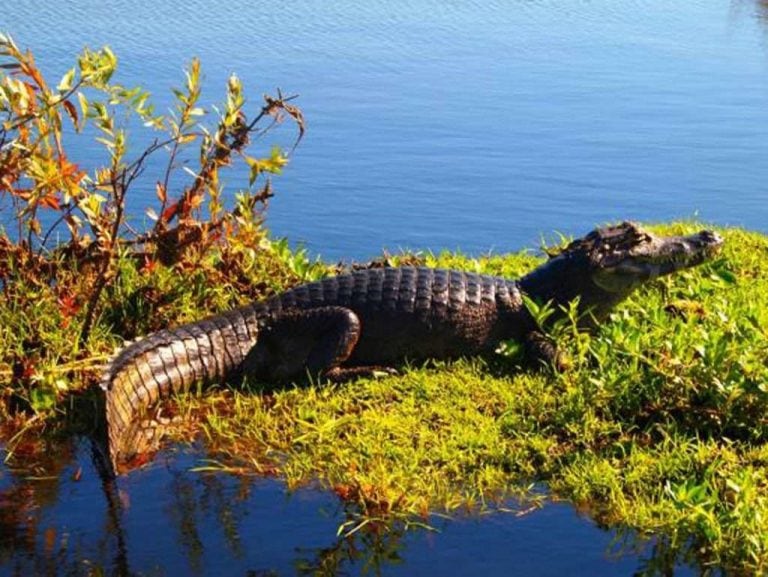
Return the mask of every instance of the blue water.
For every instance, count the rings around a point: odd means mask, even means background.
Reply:
[[[284,174],[275,181],[277,194],[268,213],[268,226],[278,235],[302,242],[325,259],[363,260],[388,250],[460,248],[473,254],[535,246],[543,233],[579,234],[601,222],[629,218],[646,221],[692,218],[768,231],[768,55],[766,48],[768,8],[755,0],[486,0],[402,0],[255,2],[163,2],[144,0],[0,0],[0,28],[34,51],[43,69],[54,77],[65,72],[82,46],[110,44],[120,59],[118,81],[149,87],[160,110],[171,107],[170,87],[181,85],[183,65],[194,55],[201,57],[205,78],[204,102],[217,103],[231,71],[241,76],[256,110],[263,91],[298,92],[309,131]],[[115,513],[81,446],[38,474],[54,476],[40,481],[0,466],[0,575],[58,574],[171,575],[294,575],[323,565],[329,574],[445,575],[629,575],[656,561],[644,552],[614,558],[606,554],[614,537],[566,504],[553,504],[522,518],[507,513],[436,522],[441,533],[386,531],[381,539],[363,535],[351,544],[336,537],[336,527],[345,520],[343,508],[332,495],[308,488],[288,494],[280,482],[189,473],[196,454],[160,461],[120,482]],[[132,193],[134,215],[154,200],[155,175],[149,174]],[[87,166],[97,161],[97,149],[81,143],[72,149],[72,159]],[[230,194],[242,185],[242,175],[229,174],[225,183]],[[154,134],[131,134],[134,146],[146,145]],[[291,133],[279,130],[274,138],[289,146]]]
[[[763,201],[768,184],[768,82],[764,6],[754,0],[602,0],[443,1],[439,0],[244,2],[151,2],[147,0],[63,0],[55,2],[6,0],[0,28],[10,30],[20,44],[33,48],[46,71],[63,72],[82,45],[110,44],[121,59],[120,81],[148,86],[161,110],[170,106],[170,87],[181,84],[183,64],[194,54],[203,59],[207,103],[218,101],[228,74],[238,72],[256,106],[261,93],[278,87],[299,95],[310,129],[284,176],[278,179],[268,223],[276,233],[303,242],[315,253],[330,259],[366,259],[386,248],[460,248],[473,253],[509,250],[536,244],[541,234],[556,230],[578,235],[600,222],[629,218],[650,221],[692,217],[766,231],[768,209]],[[154,200],[154,178],[150,176],[135,192],[134,207]],[[227,184],[231,193],[243,182],[232,176]],[[93,150],[83,146],[80,159],[86,163]]]
[[[434,530],[383,526],[379,531],[361,530],[353,538],[337,537],[337,528],[349,518],[344,507],[334,495],[310,487],[289,491],[277,480],[240,478],[227,475],[206,475],[188,471],[197,461],[188,453],[163,455],[148,468],[119,480],[117,488],[108,493],[90,463],[87,444],[81,443],[72,448],[62,447],[66,457],[45,463],[53,478],[28,479],[32,471],[11,472],[0,465],[0,575],[115,575],[192,576],[255,575],[379,575],[394,576],[467,575],[519,575],[556,576],[630,575],[654,562],[648,546],[620,554],[611,533],[602,530],[568,504],[552,503],[521,516],[505,512],[459,516],[451,520],[435,517],[427,520]],[[677,566],[676,575],[692,574],[691,570]]]

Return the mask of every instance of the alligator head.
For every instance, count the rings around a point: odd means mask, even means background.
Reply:
[[[594,230],[582,238],[571,242],[566,248],[521,280],[521,289],[531,297],[544,302],[551,301],[556,305],[565,305],[579,297],[581,313],[587,312],[597,320],[603,318],[615,304],[623,300],[636,288],[649,280],[700,264],[708,260],[723,244],[722,237],[708,229],[689,236],[660,237],[631,222],[625,222],[618,225]]]

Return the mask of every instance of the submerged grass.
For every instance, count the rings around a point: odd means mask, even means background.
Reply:
[[[509,356],[405,367],[398,376],[361,380],[341,386],[315,385],[273,389],[255,382],[241,390],[221,390],[211,395],[179,398],[180,410],[199,416],[199,427],[215,460],[203,468],[233,467],[240,472],[283,475],[291,485],[317,481],[360,509],[359,524],[383,517],[412,518],[432,512],[491,506],[510,496],[539,496],[539,483],[546,483],[553,496],[583,505],[600,522],[655,536],[677,555],[696,558],[701,567],[718,566],[741,573],[768,571],[768,237],[735,229],[725,229],[726,248],[716,262],[657,281],[638,292],[592,335],[577,332],[572,321],[556,326],[555,337],[571,358],[572,370],[561,374],[529,372],[516,365],[513,346]],[[528,253],[474,259],[448,253],[423,257],[427,264],[515,277],[539,262]],[[689,222],[655,228],[662,233],[689,233],[696,227]]]

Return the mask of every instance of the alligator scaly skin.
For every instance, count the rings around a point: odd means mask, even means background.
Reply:
[[[274,381],[300,377],[309,369],[321,372],[337,367],[389,366],[405,359],[448,358],[480,352],[507,338],[522,339],[531,329],[530,317],[525,311],[516,281],[458,271],[403,267],[360,270],[296,287],[275,297],[177,328],[162,330],[120,350],[106,369],[101,384],[106,393],[106,409],[109,458],[114,468],[127,457],[142,450],[141,420],[150,406],[171,394],[188,390],[193,383],[215,383],[238,380],[245,374]]]
[[[125,348],[106,369],[102,383],[106,399],[108,460],[114,472],[131,455],[142,451],[141,423],[145,413],[158,399],[189,388],[192,383],[234,381],[244,375],[272,381],[284,381],[310,374],[340,380],[386,368],[405,359],[444,358],[475,353],[494,346],[504,338],[523,343],[527,359],[561,369],[566,367],[557,350],[523,305],[521,291],[533,300],[550,305],[557,318],[576,303],[580,328],[593,328],[610,314],[612,308],[649,280],[704,263],[717,253],[724,241],[717,233],[705,229],[694,235],[659,237],[629,221],[618,225],[599,228],[578,239],[518,281],[454,271],[410,268],[367,269],[296,287],[271,299],[173,329],[161,331]]]
[[[113,359],[104,374],[101,386],[106,392],[106,412],[109,453],[113,466],[120,460],[120,456],[142,451],[141,421],[148,409],[160,399],[187,390],[194,383],[221,383],[231,376],[256,341],[257,331],[257,320],[254,307],[244,307],[227,313],[170,329],[162,330],[125,347]]]

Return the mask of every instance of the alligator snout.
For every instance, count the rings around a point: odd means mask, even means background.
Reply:
[[[699,233],[699,237],[702,243],[707,246],[720,246],[724,243],[724,239],[717,233],[713,231],[709,230],[704,230]]]
[[[724,240],[718,233],[711,230],[704,230],[687,236],[669,237],[661,239],[661,245],[659,249],[658,255],[663,258],[675,255],[690,257],[707,257],[720,248],[723,244]]]

